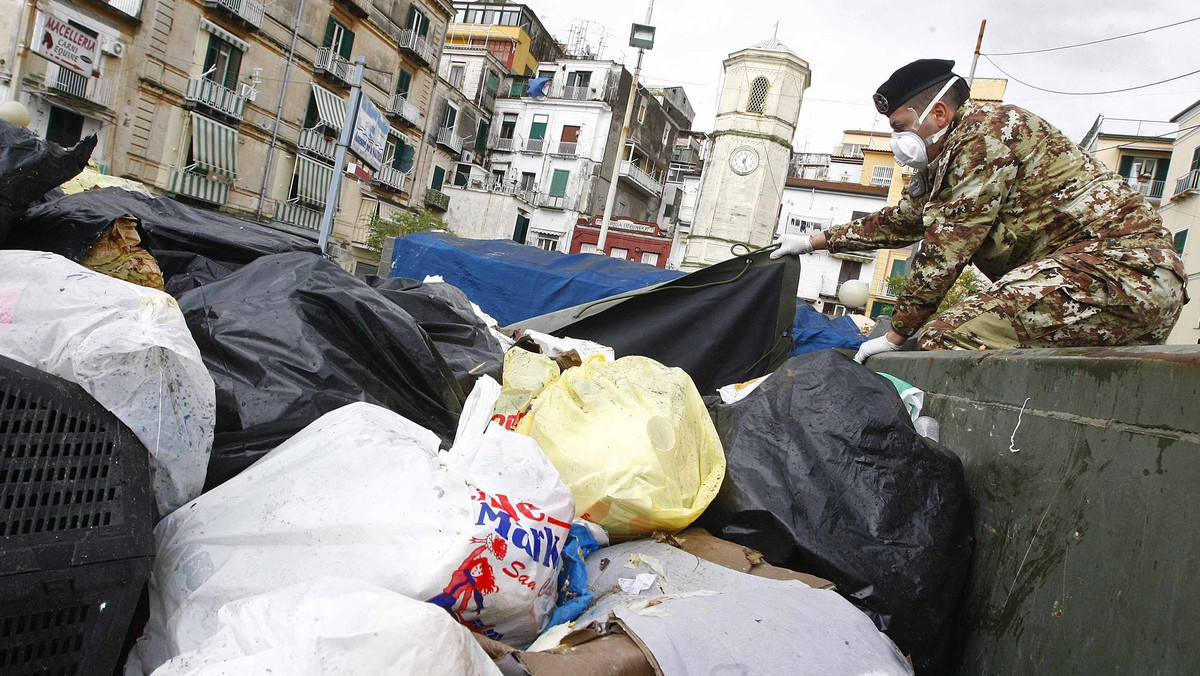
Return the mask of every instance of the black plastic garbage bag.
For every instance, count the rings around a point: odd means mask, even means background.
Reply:
[[[405,278],[383,278],[368,276],[363,280],[382,295],[413,316],[434,343],[442,357],[454,373],[464,393],[468,395],[478,377],[487,375],[500,382],[504,353],[502,347],[479,316],[474,312],[469,299],[459,288],[446,283],[424,283]]]
[[[364,401],[384,406],[433,431],[448,442],[453,438],[464,395],[435,345],[413,316],[327,258],[305,252],[265,256],[215,281],[182,294],[177,299],[217,388],[217,424],[206,489],[226,481],[320,416],[349,403]]]
[[[254,224],[221,213],[195,208],[168,198],[156,198],[114,187],[110,187],[61,197],[29,208],[21,218],[20,226],[4,247],[50,251],[78,261],[117,218],[128,215],[138,218],[143,247],[158,261],[163,273],[167,291],[174,295],[220,278],[262,256],[295,251],[319,253],[316,242]]]
[[[697,523],[718,536],[761,551],[768,562],[830,579],[846,598],[866,612],[913,660],[919,673],[941,673],[952,655],[956,607],[964,587],[973,549],[973,533],[962,464],[952,452],[917,434],[892,383],[830,349],[792,358],[743,400],[711,409],[728,461],[722,491]]]
[[[85,168],[98,139],[94,134],[87,137],[70,149],[65,149],[55,143],[42,140],[29,130],[0,119],[0,243],[4,242],[15,221],[31,203],[78,174]]]

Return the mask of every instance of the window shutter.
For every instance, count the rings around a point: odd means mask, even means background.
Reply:
[[[340,55],[345,59],[350,60],[355,36],[354,32],[344,28],[344,32],[339,51]]]
[[[433,172],[432,189],[440,191],[443,186],[445,175],[445,170],[441,167],[435,167]]]
[[[1132,169],[1132,165],[1134,158],[1131,156],[1123,156],[1119,166],[1119,174],[1123,177],[1129,178]]]
[[[490,129],[490,125],[485,120],[480,120],[475,143],[475,149],[477,153],[482,154],[486,151],[487,140]]]
[[[328,48],[332,46],[334,34],[337,24],[331,15],[328,19],[322,46]]]
[[[406,173],[412,170],[415,152],[415,147],[407,144],[403,144],[397,148],[396,158],[398,158],[397,163],[393,166],[398,170]]]
[[[243,55],[242,51],[238,49],[230,49],[229,60],[224,85],[227,88],[236,92]]]
[[[533,122],[530,129],[529,138],[535,140],[540,139],[544,140],[547,126],[547,122]]]
[[[555,170],[553,174],[549,195],[557,197],[566,195],[565,194],[569,178],[569,170]]]
[[[397,81],[396,94],[407,98],[411,86],[412,76],[407,70],[399,70],[397,76]]]

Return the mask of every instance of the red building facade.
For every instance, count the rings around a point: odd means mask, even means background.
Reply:
[[[665,269],[672,245],[672,238],[668,235],[655,223],[640,221],[624,217],[612,217],[610,221],[610,225],[605,244],[605,255],[652,265]],[[601,216],[595,216],[590,220],[580,219],[574,229],[568,253],[596,253],[596,246],[599,236]]]

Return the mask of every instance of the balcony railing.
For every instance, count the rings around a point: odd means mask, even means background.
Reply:
[[[236,92],[206,78],[196,76],[189,78],[186,94],[186,98],[188,102],[205,106],[217,112],[235,119],[241,121],[244,114],[247,99]]]
[[[536,203],[538,206],[556,209],[569,210],[574,210],[577,201],[574,196],[562,195],[557,196],[546,193],[538,193],[536,197]]]
[[[553,154],[570,157],[576,156],[578,143],[574,142],[558,142]]]
[[[1155,180],[1149,181],[1141,181],[1131,177],[1126,179],[1128,185],[1146,197],[1153,199],[1161,199],[1165,186],[1165,181],[1159,181]]]
[[[441,191],[430,188],[425,191],[423,200],[425,205],[441,211],[447,211],[449,204],[450,197]]]
[[[453,127],[444,127],[439,130],[437,138],[437,143],[442,145],[450,149],[455,153],[460,153],[462,150],[462,138],[458,135]]]
[[[322,47],[318,50],[317,57],[314,63],[314,70],[319,73],[324,72],[344,86],[351,86],[352,82],[351,75],[351,63],[329,48]]]
[[[512,138],[492,137],[489,142],[489,147],[500,152],[512,152],[514,149],[514,139]]]
[[[546,145],[545,139],[527,139],[524,145],[524,149],[526,152],[537,153],[543,153]]]
[[[656,197],[661,196],[664,187],[656,180],[631,161],[623,160],[620,166],[620,175],[628,178],[636,185],[640,187]]]
[[[410,52],[428,64],[432,65],[435,60],[435,51],[433,46],[412,29],[407,29],[402,32],[399,42],[400,49]]]
[[[384,165],[372,175],[371,182],[389,188],[398,192],[403,192],[405,189],[405,183],[408,177],[407,174],[387,165]]]
[[[387,108],[387,114],[396,116],[403,122],[408,124],[413,127],[418,128],[422,127],[422,116],[417,106],[407,100],[404,95],[394,95],[389,101]]]
[[[225,181],[214,180],[203,174],[193,172],[189,166],[172,172],[170,183],[170,191],[175,194],[214,204],[221,205],[227,203],[230,184]]]
[[[214,7],[224,10],[249,27],[256,29],[260,28],[263,22],[265,14],[265,5],[255,0],[205,0],[205,6]]]
[[[589,100],[590,96],[590,88],[585,86],[565,86],[562,91],[561,99],[582,101]]]
[[[1194,169],[1184,176],[1177,180],[1173,196],[1179,196],[1190,191],[1196,191],[1200,190],[1200,169]]]
[[[319,230],[323,212],[291,202],[277,202],[274,215],[275,220],[284,223],[289,224],[308,231],[315,235]]]
[[[888,280],[890,279],[884,279],[880,281],[877,290],[877,296],[886,299],[896,299],[899,295],[903,287],[903,283],[895,283]]]
[[[60,69],[58,76],[51,81],[49,86],[51,90],[71,95],[111,110],[115,107],[119,91],[118,87],[119,83],[115,80],[87,77],[65,69]]]
[[[298,147],[328,161],[333,161],[336,153],[336,142],[325,136],[324,132],[318,128],[302,129],[297,141]]]

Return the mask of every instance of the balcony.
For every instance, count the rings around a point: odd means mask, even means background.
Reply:
[[[317,57],[314,62],[314,72],[325,74],[342,86],[350,87],[352,83],[350,62],[328,48],[323,47],[318,50]]]
[[[575,196],[565,195],[556,196],[548,193],[537,193],[535,203],[540,207],[564,210],[576,210],[577,200]]]
[[[402,51],[406,51],[414,55],[428,65],[434,65],[436,58],[435,49],[431,44],[424,39],[415,31],[410,29],[407,29],[402,32],[399,42],[399,47]]]
[[[880,281],[877,289],[876,296],[882,299],[889,300],[894,300],[898,297],[903,287],[903,283],[893,283],[886,278]]]
[[[408,101],[404,95],[394,95],[389,101],[386,110],[387,114],[398,118],[401,122],[418,129],[422,126],[422,116],[416,105]]]
[[[326,136],[320,128],[302,129],[297,141],[298,148],[329,162],[334,161],[336,150],[336,141]]]
[[[60,68],[57,77],[50,80],[48,88],[52,94],[65,94],[82,100],[108,110],[114,110],[119,92],[119,82],[115,80],[90,77],[83,76],[75,72]]]
[[[437,138],[437,143],[449,149],[456,154],[462,152],[462,138],[458,135],[453,127],[444,127],[439,130]]]
[[[493,137],[488,144],[491,149],[501,152],[513,152],[515,148],[514,138]]]
[[[423,199],[425,205],[440,211],[447,211],[449,204],[449,196],[441,191],[430,188],[425,191]]]
[[[584,101],[591,99],[590,88],[586,86],[565,86],[562,91],[560,98],[567,100]]]
[[[239,122],[243,119],[247,99],[236,92],[227,88],[222,85],[202,77],[196,76],[189,78],[185,98],[189,104],[203,106],[218,114]]]
[[[177,196],[183,196],[213,204],[222,205],[227,202],[230,184],[228,182],[213,180],[206,175],[194,172],[189,168],[179,169],[172,172],[169,190]]]
[[[567,157],[575,157],[577,154],[577,148],[578,144],[574,142],[558,142],[552,154]]]
[[[546,145],[545,139],[526,139],[524,146],[524,151],[530,153],[541,154],[544,152]]]
[[[375,185],[379,185],[397,192],[404,192],[407,178],[407,174],[387,165],[382,165],[380,169],[374,172],[371,179],[371,183]]]
[[[629,179],[633,184],[646,192],[653,197],[661,197],[663,190],[663,186],[653,177],[629,160],[623,160],[620,165],[620,176]]]
[[[323,212],[291,202],[277,202],[274,214],[274,219],[279,222],[291,225],[305,231],[309,231],[313,237],[319,232],[320,224]]]
[[[1173,197],[1177,197],[1190,192],[1195,192],[1200,190],[1200,169],[1194,169],[1176,181]]]
[[[1149,199],[1154,200],[1160,200],[1163,194],[1165,186],[1165,181],[1141,181],[1135,178],[1130,177],[1125,179],[1129,186]]]
[[[265,12],[265,5],[255,0],[205,0],[205,6],[218,9],[224,11],[232,18],[250,28],[256,30],[260,28],[264,20]]]
[[[135,18],[139,18],[142,5],[142,0],[106,0],[109,6],[120,11],[129,16]]]

